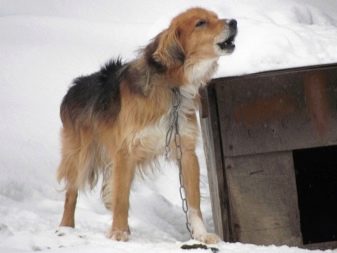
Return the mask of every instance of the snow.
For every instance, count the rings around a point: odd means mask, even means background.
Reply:
[[[160,170],[142,179],[137,178],[133,185],[131,197],[130,224],[132,234],[129,242],[125,243],[109,241],[104,235],[111,223],[111,216],[101,202],[98,189],[80,195],[76,216],[77,229],[58,228],[63,208],[63,198],[62,185],[56,184],[55,175],[60,156],[59,130],[61,126],[59,118],[59,104],[74,77],[95,71],[109,58],[119,56],[130,59],[136,55],[136,50],[147,44],[149,40],[166,26],[171,18],[188,7],[201,6],[214,10],[222,17],[232,17],[238,20],[239,32],[236,42],[237,49],[232,55],[221,58],[217,77],[243,74],[261,71],[299,66],[337,62],[337,2],[333,0],[241,0],[213,1],[171,0],[166,2],[153,0],[133,1],[129,0],[119,1],[97,0],[93,1],[59,0],[0,0],[0,117],[0,252],[26,252],[37,251],[60,252],[183,252],[179,247],[189,239],[179,197],[177,168],[163,161]],[[223,252],[277,253],[308,252],[298,248],[246,245],[238,243],[220,243],[217,247]],[[201,166],[202,209],[208,230],[213,230],[210,201],[206,169],[201,142],[197,148]]]

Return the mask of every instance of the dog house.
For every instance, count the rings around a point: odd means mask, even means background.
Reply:
[[[236,77],[214,79],[206,89],[201,92],[202,101],[201,120],[211,195],[214,222],[216,231],[225,241],[251,243],[262,245],[284,245],[323,249],[337,247],[337,64],[265,72]]]

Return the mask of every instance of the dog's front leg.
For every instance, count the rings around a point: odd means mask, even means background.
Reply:
[[[184,150],[182,156],[182,167],[183,179],[186,195],[188,206],[188,216],[193,236],[193,238],[207,244],[217,243],[220,239],[216,234],[208,233],[206,229],[203,221],[201,212],[200,207],[200,177],[199,164],[195,152],[190,150]]]
[[[114,159],[114,167],[112,173],[114,173],[113,177],[112,196],[112,205],[113,219],[111,231],[109,237],[114,240],[121,241],[127,241],[129,233],[130,233],[128,223],[129,198],[131,185],[134,174],[135,168],[135,164],[131,158],[126,151],[119,151],[116,155]]]

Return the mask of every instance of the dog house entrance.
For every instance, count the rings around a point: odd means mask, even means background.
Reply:
[[[300,215],[301,230],[304,244],[318,243],[323,242],[336,241],[337,237],[337,146],[329,146],[331,147],[326,147],[306,149],[297,150],[293,151],[293,155],[296,177]]]

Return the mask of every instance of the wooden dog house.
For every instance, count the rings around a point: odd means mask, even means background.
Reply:
[[[214,79],[206,89],[201,92],[202,101],[201,120],[211,194],[214,222],[216,231],[225,241],[251,243],[262,245],[284,245],[323,249],[337,247],[337,64],[309,67],[266,72],[236,77]]]

